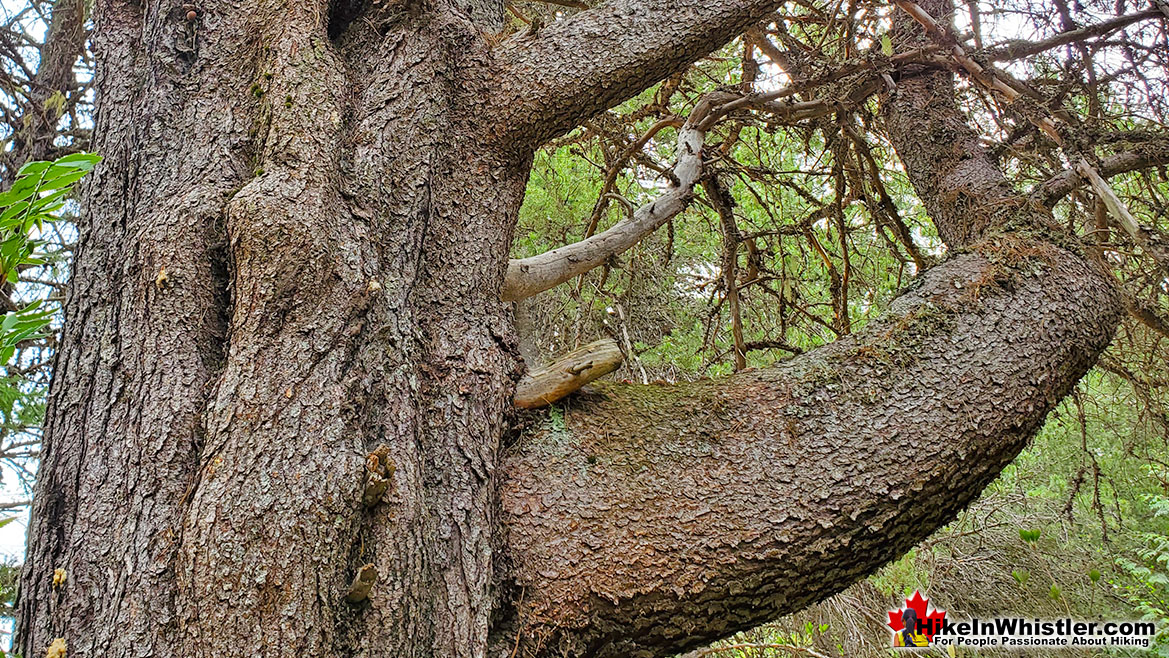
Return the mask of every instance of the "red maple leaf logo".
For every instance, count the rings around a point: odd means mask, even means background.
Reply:
[[[906,608],[912,608],[916,613],[921,625],[922,632],[931,643],[935,633],[941,629],[943,620],[945,619],[946,611],[936,609],[929,605],[929,600],[921,596],[920,592],[915,590],[912,597],[906,599],[906,606],[896,610],[888,612],[889,620],[888,625],[895,634],[905,628],[902,619],[902,615]]]

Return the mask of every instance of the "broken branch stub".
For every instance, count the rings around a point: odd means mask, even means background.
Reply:
[[[588,344],[561,357],[550,364],[528,371],[521,379],[516,388],[514,403],[517,408],[529,409],[542,407],[554,403],[600,377],[615,371],[625,358],[615,340],[603,339]]]

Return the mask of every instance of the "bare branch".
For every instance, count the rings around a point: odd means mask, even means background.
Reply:
[[[768,114],[778,122],[793,123],[827,115],[839,110],[842,105],[860,103],[883,86],[878,77],[867,79],[849,91],[845,98],[830,102],[820,99],[800,101],[791,98],[800,91],[828,84],[838,73],[796,84],[763,94],[736,94],[717,92],[705,95],[678,133],[678,159],[672,170],[677,183],[664,194],[633,212],[632,216],[602,233],[593,235],[575,243],[524,259],[514,259],[509,263],[501,296],[504,301],[513,301],[533,296],[603,264],[607,259],[625,251],[684,210],[693,198],[693,188],[702,175],[702,144],[706,131],[718,120],[736,111],[752,109]],[[632,152],[640,149],[659,126],[669,125],[670,121],[662,121],[635,145]],[[603,189],[608,190],[617,174],[612,169]]]
[[[677,184],[653,201],[642,206],[629,218],[601,233],[575,243],[527,258],[510,261],[506,274],[502,295],[504,301],[513,301],[532,296],[597,267],[610,257],[623,252],[678,214],[688,206],[693,196],[693,188],[702,175],[702,147],[706,128],[703,124],[709,113],[712,100],[704,99],[692,112],[690,117],[678,133],[678,159],[673,171]]]
[[[1006,81],[1004,73],[992,74],[967,54],[964,49],[937,24],[930,15],[917,4],[909,0],[894,0],[894,3],[924,27],[927,34],[935,41],[941,44],[948,44],[951,57],[980,85],[1001,95],[1008,103],[1012,103],[1020,97],[1020,91]],[[1052,120],[1045,116],[1034,117],[1028,114],[1027,118],[1043,131],[1057,144],[1062,144],[1062,139]]]
[[[1121,16],[1076,30],[1071,30],[1040,41],[1027,41],[1019,40],[988,48],[985,52],[988,61],[1003,61],[1023,58],[1065,45],[1104,35],[1144,20],[1165,17],[1156,8]]]
[[[667,655],[693,648],[825,598],[893,559],[957,514],[1017,455],[1054,405],[1090,367],[1110,339],[1121,308],[1108,280],[1082,259],[1048,244],[1018,241],[1014,254],[1039,253],[1044,267],[1020,267],[1010,283],[996,284],[1003,247],[1001,235],[925,273],[919,286],[895,301],[890,314],[854,335],[767,369],[741,372],[726,378],[670,386],[602,384],[567,407],[562,425],[530,432],[507,460],[501,495],[509,558],[524,596],[509,634],[524,651],[540,645],[544,655]]]
[[[12,153],[7,156],[12,172],[26,161],[45,159],[53,155],[55,139],[59,136],[58,125],[60,118],[69,110],[69,103],[77,101],[77,78],[73,66],[83,54],[88,33],[85,27],[88,3],[84,0],[63,0],[54,4],[44,44],[40,49],[40,61],[35,77],[30,81],[28,99],[21,108],[24,125],[14,134]],[[60,105],[54,107],[53,98],[60,98]]]
[[[1103,158],[1097,172],[1106,179],[1119,174],[1169,164],[1169,139],[1160,139],[1147,142],[1127,151]],[[1074,169],[1067,169],[1053,176],[1039,186],[1032,194],[1033,198],[1047,207],[1053,206],[1060,200],[1084,182]]]
[[[1165,273],[1169,274],[1169,244],[1165,244],[1160,236],[1140,225],[1122,201],[1097,171],[1088,164],[1086,160],[1081,159],[1076,168],[1077,172],[1086,179],[1107,208],[1115,223],[1123,231],[1154,260]]]

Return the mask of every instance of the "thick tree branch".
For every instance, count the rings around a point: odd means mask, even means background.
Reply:
[[[926,10],[910,0],[894,0],[895,4],[925,28],[926,33],[936,42],[948,45],[950,55],[977,83],[1001,96],[1009,103],[1016,101],[1023,93],[1009,82],[1010,78],[1003,72],[993,73],[988,71],[979,63],[969,56],[958,42],[950,36],[947,30],[937,24]],[[1057,144],[1062,144],[1062,138],[1049,116],[1026,116]]]
[[[1055,403],[1074,386],[1109,341],[1121,307],[1109,282],[1080,258],[1049,244],[1004,233],[929,271],[915,289],[896,300],[889,315],[857,335],[797,357],[779,367],[679,386],[597,384],[598,393],[576,397],[560,422],[529,433],[508,460],[501,501],[516,582],[524,593],[509,637],[521,647],[515,655],[664,656],[691,648],[800,608],[835,593],[917,543],[967,505],[1022,448]]]
[[[892,143],[919,197],[928,210],[944,242],[952,249],[961,248],[978,240],[991,227],[1022,219],[1041,224],[1044,219],[1033,212],[991,159],[978,135],[971,128],[956,104],[953,75],[949,70],[937,69],[902,80],[882,105],[882,115]],[[894,40],[900,50],[910,51],[930,44],[931,40],[947,43],[947,24],[937,25],[930,13],[949,17],[949,10],[931,12],[908,0],[895,0],[902,11],[895,15]],[[969,60],[957,45],[952,45],[951,54],[954,58]],[[929,0],[930,10],[949,5],[948,0]],[[979,70],[976,62],[970,62],[973,75]]]
[[[1016,191],[991,160],[955,105],[952,73],[941,70],[903,79],[883,109],[890,139],[945,242],[961,254],[928,271],[878,319],[859,333],[770,369],[740,373],[725,379],[662,387],[606,385],[568,410],[563,421],[528,433],[508,461],[501,501],[516,582],[524,593],[510,626],[518,655],[661,656],[685,650],[818,601],[872,572],[954,517],[1010,462],[1110,341],[1123,307],[1108,275],[1071,249],[1050,242],[1046,213]],[[921,43],[920,28],[899,17],[898,45]],[[917,20],[938,30],[929,15],[946,16],[946,0],[929,0]]]
[[[602,339],[576,349],[546,365],[530,369],[517,384],[514,399],[515,407],[528,409],[546,406],[559,400],[597,379],[616,370],[624,360],[624,356],[615,340]]]
[[[505,43],[497,52],[501,75],[492,101],[495,134],[508,145],[533,148],[579,124],[582,120],[624,100],[724,45],[782,3],[778,0],[612,0],[531,34],[520,35]]]

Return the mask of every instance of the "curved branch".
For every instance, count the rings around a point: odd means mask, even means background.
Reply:
[[[581,121],[628,98],[722,46],[783,3],[778,0],[613,0],[551,25],[534,34],[526,34],[509,40],[497,52],[501,76],[492,99],[495,133],[503,142],[521,148],[533,148],[577,125]]]
[[[525,592],[509,633],[521,645],[517,655],[660,656],[683,651],[798,609],[833,594],[901,554],[958,513],[1017,455],[1054,405],[1092,365],[1110,339],[1121,309],[1113,287],[1077,255],[1045,243],[1002,233],[925,274],[919,286],[895,301],[891,313],[859,334],[795,358],[776,368],[678,386],[597,384],[598,393],[577,397],[560,422],[530,432],[507,461],[501,501],[515,583]]]
[[[839,108],[842,101],[831,102],[824,100],[796,101],[791,98],[803,85],[793,85],[767,94],[738,94],[715,92],[706,95],[696,106],[678,134],[678,159],[673,168],[675,183],[667,192],[633,212],[632,216],[607,230],[574,243],[535,256],[509,261],[501,296],[504,301],[515,301],[533,296],[603,264],[606,260],[627,250],[688,207],[693,197],[693,189],[702,175],[702,145],[706,131],[719,119],[737,110],[752,109],[768,113],[782,121],[795,122],[830,114]],[[848,101],[859,103],[879,89],[882,83],[875,78],[856,86],[848,95]],[[605,187],[609,187],[612,180],[606,180]],[[643,138],[638,148],[649,138]]]
[[[702,149],[705,132],[704,122],[708,117],[712,100],[704,99],[691,113],[690,117],[679,131],[677,143],[678,159],[672,171],[677,183],[658,198],[636,210],[631,217],[603,232],[569,245],[523,259],[514,259],[509,262],[501,295],[504,301],[515,301],[538,294],[602,264],[609,258],[625,251],[688,207],[693,197],[693,189],[702,174]]]
[[[958,255],[927,272],[864,331],[767,369],[675,386],[598,385],[598,394],[578,397],[560,422],[530,430],[506,460],[501,499],[513,579],[523,594],[504,627],[519,656],[661,656],[686,650],[821,600],[874,571],[956,516],[1019,453],[1058,401],[1070,391],[1110,341],[1123,307],[1108,274],[1090,264],[1066,238],[1050,238],[1046,213],[1017,193],[986,153],[954,102],[952,73],[938,71],[903,80],[882,110],[890,139],[944,240]],[[897,17],[898,42],[920,43],[905,17]],[[949,0],[928,0],[925,17],[948,15]]]

